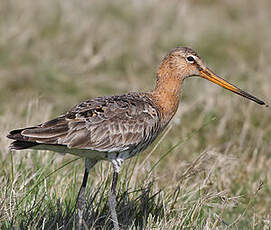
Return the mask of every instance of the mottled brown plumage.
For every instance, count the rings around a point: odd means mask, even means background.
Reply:
[[[50,145],[52,150],[55,145],[65,146],[69,149],[82,149],[96,151],[106,153],[99,156],[95,156],[96,160],[117,158],[120,157],[124,159],[130,157],[146,148],[155,138],[162,129],[159,125],[161,121],[161,116],[154,103],[150,98],[149,93],[130,93],[119,96],[105,97],[100,97],[86,101],[74,107],[66,113],[52,120],[33,127],[24,129],[11,131],[8,137],[17,140],[11,144],[11,149],[17,149],[20,142],[24,142],[37,143],[31,148],[42,149],[49,149],[43,144]],[[92,158],[91,153],[86,156]]]
[[[211,70],[206,67],[197,53],[190,48],[182,47],[174,49],[163,59],[156,76],[157,77],[156,86],[153,91],[145,93],[130,93],[119,96],[104,97],[100,97],[86,101],[74,107],[66,113],[52,120],[36,126],[12,131],[9,133],[8,138],[16,140],[10,145],[11,149],[19,150],[28,148],[37,149],[45,149],[82,156],[86,158],[86,168],[83,183],[78,197],[84,197],[84,192],[86,185],[89,169],[95,165],[99,160],[108,160],[113,163],[114,171],[110,200],[110,208],[115,230],[119,229],[115,207],[115,194],[117,178],[122,162],[126,159],[135,155],[148,147],[165,127],[176,113],[179,103],[181,87],[183,80],[192,76],[199,76],[215,83],[237,94],[241,95],[262,105],[265,105],[265,103],[215,75]]]

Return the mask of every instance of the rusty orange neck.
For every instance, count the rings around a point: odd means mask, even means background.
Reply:
[[[166,123],[172,119],[178,108],[180,95],[181,87],[181,83],[182,79],[180,79],[175,71],[164,71],[166,70],[160,68],[157,74],[157,81],[155,90],[152,92],[152,96],[160,111],[163,119],[165,123]]]

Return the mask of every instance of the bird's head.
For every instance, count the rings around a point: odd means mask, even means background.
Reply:
[[[178,47],[174,49],[163,59],[157,74],[157,80],[158,85],[166,84],[167,81],[172,81],[176,83],[179,82],[179,85],[185,79],[189,77],[196,76],[201,77],[210,81],[220,86],[233,92],[249,99],[261,105],[265,105],[265,103],[257,98],[242,90],[213,73],[210,69],[206,67],[204,63],[198,54],[190,48],[184,47]]]

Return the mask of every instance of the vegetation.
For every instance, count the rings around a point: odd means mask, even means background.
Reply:
[[[0,229],[75,229],[74,218],[72,214],[83,174],[84,160],[68,155],[62,155],[47,151],[31,151],[11,152],[7,149],[10,142],[6,137],[8,130],[35,124],[54,117],[85,99],[97,96],[119,94],[129,91],[151,90],[155,81],[155,74],[162,57],[176,46],[192,46],[216,73],[233,83],[270,103],[271,90],[270,81],[271,44],[270,39],[271,3],[267,0],[252,1],[242,0],[231,1],[197,0],[188,1],[136,0],[130,1],[120,0],[112,1],[98,0],[94,1],[26,0],[0,0],[0,131]],[[204,80],[194,78],[185,81],[181,105],[170,126],[148,150],[134,158],[125,162],[118,186],[118,209],[120,222],[124,229],[271,229],[271,167],[271,122],[270,108],[265,108],[226,91]],[[88,208],[85,214],[85,229],[108,229],[112,228],[107,202],[111,179],[112,168],[108,162],[103,162],[92,169],[88,182]]]

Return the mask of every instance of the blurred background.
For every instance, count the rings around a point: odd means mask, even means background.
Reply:
[[[0,5],[0,149],[1,181],[0,188],[3,192],[0,198],[3,205],[0,209],[0,216],[4,221],[14,217],[17,209],[7,201],[11,199],[16,203],[22,198],[22,194],[29,192],[29,181],[38,170],[48,164],[49,159],[54,158],[53,167],[59,167],[65,160],[75,158],[44,151],[35,152],[27,151],[13,153],[12,158],[8,148],[9,141],[5,137],[8,130],[39,123],[58,115],[83,100],[98,96],[122,94],[131,91],[143,91],[150,90],[154,87],[156,71],[162,58],[173,48],[179,46],[187,46],[196,50],[204,61],[215,73],[270,104],[271,88],[270,82],[271,68],[271,2],[267,0],[252,1],[246,0],[190,0],[174,1],[150,0],[116,1],[96,0],[91,1],[59,0],[36,1],[24,0],[1,0]],[[196,219],[202,223],[202,229],[225,229],[225,227],[239,229],[262,229],[271,225],[271,200],[270,196],[271,182],[270,160],[271,148],[271,117],[269,108],[265,108],[222,89],[213,84],[202,79],[193,78],[185,81],[182,96],[181,105],[170,126],[160,141],[140,156],[136,164],[141,169],[134,172],[130,188],[136,188],[142,182],[144,177],[158,160],[159,164],[152,170],[155,183],[155,190],[162,190],[166,194],[170,194],[191,166],[196,167],[190,175],[182,194],[188,194],[196,188],[204,187],[203,194],[214,194],[202,203],[199,214]],[[56,197],[66,194],[75,172],[81,179],[83,171],[83,161],[76,161],[51,178],[51,186],[42,188]],[[161,229],[169,224],[180,227],[180,213],[184,212],[182,198],[177,196],[178,204],[175,208],[176,213],[166,222],[156,220]],[[97,168],[90,177],[90,181],[101,181],[100,172]],[[159,160],[167,151],[180,142],[181,146],[176,147],[160,161]],[[13,192],[16,186],[24,189],[19,192]],[[202,196],[192,199],[196,204]],[[193,225],[199,226],[191,216]],[[75,190],[80,188],[76,181]],[[221,201],[222,193],[224,198],[227,202]],[[188,203],[187,210],[193,206]],[[49,165],[49,172],[54,171]],[[103,163],[106,169],[109,164]]]

